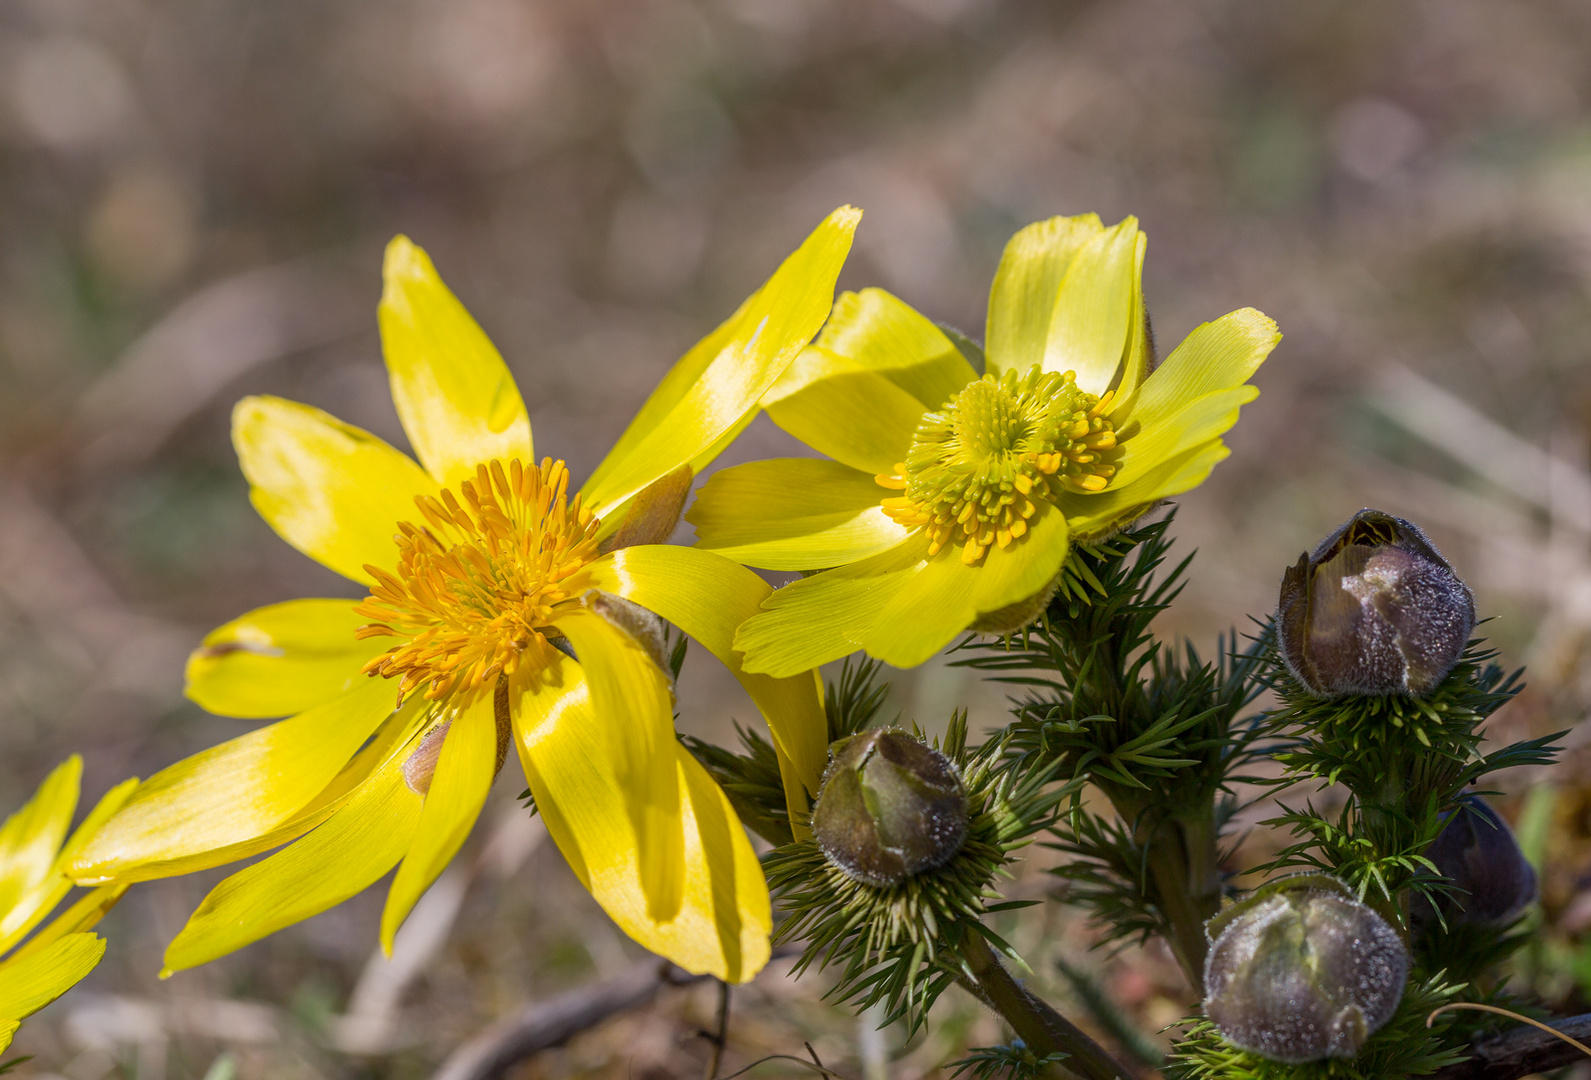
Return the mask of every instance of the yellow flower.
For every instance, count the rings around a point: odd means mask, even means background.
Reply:
[[[217,885],[165,953],[170,971],[200,964],[344,901],[398,865],[380,930],[386,948],[411,907],[462,845],[512,742],[549,831],[581,880],[626,933],[687,969],[742,981],[768,958],[769,902],[759,864],[724,794],[674,737],[670,680],[657,654],[660,615],[727,662],[769,722],[795,800],[817,789],[824,760],[824,724],[815,674],[782,680],[743,673],[731,648],[733,630],[770,591],[750,570],[695,549],[628,543],[670,530],[693,473],[725,445],[825,319],[859,213],[847,207],[832,214],[755,295],[671,370],[602,464],[578,493],[561,461],[535,461],[526,409],[504,361],[418,249],[401,236],[388,247],[380,322],[393,399],[420,462],[312,407],[272,398],[246,398],[234,412],[234,439],[255,507],[288,543],[371,590],[365,602],[309,598],[261,608],[212,632],[188,663],[188,696],[216,714],[282,720],[182,761],[151,778],[70,867],[79,881],[134,881],[218,865],[293,843]]]
[[[720,471],[704,486],[687,517],[698,529],[699,546],[750,565],[779,570],[824,571],[779,589],[735,635],[747,669],[783,677],[859,650],[900,667],[918,665],[967,629],[1001,633],[1027,624],[1047,603],[1073,540],[1102,539],[1162,499],[1195,488],[1228,452],[1220,438],[1259,391],[1244,384],[1280,338],[1273,321],[1249,308],[1201,325],[1157,369],[1139,282],[1146,242],[1132,217],[1107,230],[1094,215],[1046,220],[1023,229],[1008,243],[990,293],[984,375],[968,362],[980,349],[963,338],[960,346],[929,320],[881,289],[841,295],[825,329],[763,401],[777,424],[829,458],[761,461]]]
[[[90,931],[126,891],[126,884],[106,886],[88,893],[19,948],[15,948],[65,897],[73,886],[63,869],[98,827],[125,802],[138,782],[129,779],[106,795],[68,840],[67,834],[78,800],[82,761],[76,754],[57,767],[40,786],[31,800],[0,826],[0,957],[0,1041],[0,1051],[9,1046],[21,1020],[59,997],[95,967],[106,949],[104,940]]]

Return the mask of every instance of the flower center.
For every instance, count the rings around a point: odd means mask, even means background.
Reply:
[[[924,526],[930,537],[930,556],[949,543],[962,543],[962,560],[969,565],[977,564],[992,545],[1004,548],[1027,533],[1027,522],[1037,510],[1037,499],[1053,500],[1062,490],[1088,494],[1105,488],[1116,469],[1104,461],[1105,452],[1117,446],[1113,424],[1102,416],[1114,393],[1097,398],[1078,389],[1074,373],[1043,372],[1037,365],[1019,378],[1013,371],[972,382],[940,410],[924,415],[918,426],[905,462],[896,465],[894,475],[876,477],[878,484],[904,494],[882,499],[885,514],[904,526]]]
[[[399,522],[397,575],[368,564],[365,568],[378,582],[356,612],[374,621],[357,632],[359,639],[387,636],[405,639],[364,666],[365,674],[401,678],[400,696],[424,684],[427,700],[492,685],[498,675],[514,673],[523,650],[543,641],[553,608],[570,595],[559,585],[596,557],[598,519],[575,498],[566,502],[568,475],[564,462],[546,458],[539,469],[523,467],[518,460],[479,466],[475,479],[460,483],[458,497],[444,488],[439,499],[421,495],[415,500],[426,525]]]

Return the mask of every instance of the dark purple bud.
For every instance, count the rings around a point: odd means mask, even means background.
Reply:
[[[1416,525],[1369,508],[1358,513],[1284,574],[1278,609],[1277,628],[1282,656],[1299,683],[1320,696],[1405,694],[1424,695],[1440,683],[1461,657],[1475,623],[1473,595]]]
[[[1411,906],[1411,919],[1418,930],[1434,922],[1437,909],[1449,925],[1503,926],[1517,918],[1537,897],[1537,876],[1520,849],[1507,823],[1478,796],[1465,796],[1457,809],[1447,816],[1446,826],[1424,854],[1435,864],[1438,873],[1451,880],[1455,893],[1437,897],[1435,907],[1423,896],[1417,893]]]

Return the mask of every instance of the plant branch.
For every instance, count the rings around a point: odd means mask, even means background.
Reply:
[[[1549,1033],[1528,1027],[1521,1027],[1493,1037],[1477,1040],[1470,1049],[1473,1056],[1466,1061],[1441,1069],[1432,1075],[1431,1080],[1515,1080],[1584,1060],[1582,1052]],[[1550,1026],[1566,1035],[1583,1041],[1591,1039],[1591,1013],[1554,1021]]]
[[[966,988],[1002,1017],[1031,1050],[1041,1056],[1057,1051],[1067,1056],[1059,1069],[1092,1080],[1126,1080],[1133,1075],[1118,1063],[1095,1041],[1011,976],[996,956],[986,940],[975,931],[964,932],[960,950],[974,981],[963,981]]]

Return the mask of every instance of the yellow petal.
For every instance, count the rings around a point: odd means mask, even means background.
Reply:
[[[0,1053],[10,1046],[15,1034],[20,1027],[20,1020],[0,1020]]]
[[[1112,420],[1124,439],[1134,430],[1151,428],[1161,418],[1171,415],[1192,399],[1246,383],[1282,338],[1274,321],[1256,310],[1247,307],[1195,328],[1145,382],[1136,401],[1129,409],[1113,414]]]
[[[1134,283],[1133,300],[1126,351],[1121,376],[1115,387],[1115,394],[1110,405],[1110,415],[1113,420],[1119,415],[1125,417],[1156,360],[1154,353],[1155,345],[1143,296],[1142,275],[1147,245],[1146,235],[1139,233],[1136,239],[1132,279]]]
[[[684,845],[682,901],[675,916],[665,921],[652,917],[617,765],[606,754],[606,742],[590,737],[595,718],[584,677],[575,662],[555,662],[540,693],[532,692],[519,674],[511,680],[515,742],[531,790],[550,833],[574,871],[615,923],[641,945],[691,972],[711,974],[734,984],[750,980],[769,958],[770,906],[765,880],[748,839],[724,793],[677,741],[670,749],[676,764]]]
[[[341,903],[369,886],[396,865],[408,848],[420,821],[422,800],[403,782],[402,767],[405,755],[401,752],[390,755],[327,821],[280,852],[223,880],[211,891],[164,953],[167,973],[193,967],[226,954]]]
[[[367,679],[343,696],[291,718],[258,729],[176,763],[147,780],[125,806],[88,840],[72,861],[68,872],[79,881],[140,880],[169,875],[169,864],[183,859],[184,870],[196,868],[189,861],[213,852],[220,856],[211,866],[227,860],[221,853],[229,847],[268,833],[288,822],[322,792],[394,707],[394,688],[383,680]]]
[[[892,472],[895,464],[904,460],[925,407],[920,401],[887,378],[842,355],[813,346],[804,350],[786,372],[787,382],[782,380],[762,400],[769,417],[787,432],[829,457],[870,475]]]
[[[52,770],[29,801],[0,825],[0,941],[13,942],[49,910],[41,907],[59,877],[57,855],[66,836],[77,803],[82,765],[81,758],[74,754]],[[0,1016],[19,1016],[0,1011]]]
[[[256,609],[212,631],[189,657],[186,672],[186,694],[204,709],[219,715],[253,719],[293,715],[342,695],[368,679],[360,672],[364,664],[392,644],[385,637],[357,641],[354,633],[371,619],[353,613],[355,601],[343,599],[299,599]]]
[[[900,544],[908,531],[884,514],[879,500],[893,493],[879,486],[872,475],[836,462],[806,458],[758,461],[717,471],[703,486],[686,518],[698,531],[698,547],[744,564],[779,570],[805,570],[830,567],[872,556]]]
[[[1006,246],[990,292],[986,329],[987,371],[997,375],[1012,369],[1020,374],[1044,361],[1051,323],[1062,281],[1075,254],[1104,229],[1096,214],[1056,218],[1029,225],[1015,234]]]
[[[1112,487],[1093,495],[1063,494],[1056,503],[1064,511],[1074,540],[1092,540],[1107,537],[1145,513],[1157,502],[1192,489],[1204,481],[1215,466],[1231,453],[1219,439],[1203,444],[1177,457],[1161,463],[1120,488]]]
[[[906,583],[879,615],[862,643],[869,654],[896,667],[908,668],[917,666],[957,640],[980,617],[1029,600],[1051,587],[1066,557],[1068,530],[1065,517],[1045,502],[1031,520],[1025,537],[1007,548],[990,547],[978,565],[968,566],[962,560],[960,547],[946,546]]]
[[[1151,423],[1138,431],[1136,420],[1121,443],[1122,452],[1112,486],[1123,488],[1135,483],[1143,475],[1161,464],[1221,435],[1230,429],[1238,420],[1240,407],[1259,396],[1259,390],[1249,384],[1210,393],[1184,403],[1181,408],[1167,415],[1156,415]],[[1148,414],[1140,412],[1140,419]]]
[[[641,643],[610,620],[590,610],[578,609],[560,613],[553,624],[568,637],[577,653],[590,691],[597,726],[585,737],[607,740],[640,852],[641,881],[647,895],[650,917],[667,922],[678,912],[682,897],[683,838],[680,821],[680,789],[672,759],[675,742],[670,681]]]
[[[396,564],[397,550],[392,539],[399,521],[418,519],[414,496],[439,492],[436,483],[413,461],[378,438],[311,407],[273,397],[248,397],[239,402],[233,412],[233,440],[256,509],[286,542],[333,570],[363,584],[373,583],[362,567],[367,563],[391,569]]]
[[[466,839],[480,813],[495,777],[497,757],[497,728],[492,694],[481,694],[452,720],[437,760],[415,837],[392,883],[382,916],[381,937],[383,950],[390,956],[394,935],[421,896],[452,859]]]
[[[775,590],[763,605],[764,610],[745,622],[736,633],[734,646],[745,653],[744,670],[780,677],[793,676],[858,651],[881,613],[926,561],[928,539],[918,529],[895,549],[797,581]]]
[[[44,1007],[78,982],[96,966],[105,951],[106,941],[91,932],[67,935],[46,948],[25,957],[11,959],[0,965],[0,1017],[12,1020],[20,1020]]]
[[[835,280],[849,250],[860,212],[847,206],[832,213],[734,315],[682,358],[661,383],[583,489],[588,504],[603,515],[679,465],[693,462],[698,472],[704,463],[699,456],[745,418],[822,325],[832,303]]]
[[[504,361],[486,334],[442,281],[427,254],[402,235],[389,242],[384,261],[384,289],[378,317],[394,403],[419,460],[436,481],[448,487],[474,476],[477,465],[496,458],[506,463],[517,458],[528,466],[535,463],[530,424],[521,395]]]
[[[877,372],[916,398],[924,409],[938,409],[978,375],[947,335],[927,318],[883,289],[867,288],[858,293],[841,293],[816,345]],[[783,388],[791,379],[789,371],[778,385]]]
[[[128,779],[106,793],[74,831],[54,860],[50,871],[13,900],[0,921],[0,955],[9,950],[58,905],[74,885],[65,870],[80,849],[127,800],[138,785],[137,779]],[[54,919],[48,928],[33,937],[17,955],[41,948],[62,934],[91,928],[101,914],[119,899],[119,891],[115,897],[100,896],[99,901],[105,905],[96,912],[93,897],[86,897],[65,914]]]
[[[1103,394],[1114,382],[1122,366],[1138,290],[1135,272],[1139,234],[1136,219],[1131,217],[1095,236],[1072,257],[1055,299],[1043,361],[1045,371],[1076,371],[1078,388],[1096,395]]]
[[[108,911],[113,908],[131,887],[130,883],[103,886],[89,891],[63,913],[55,918],[14,953],[10,959],[15,960],[46,949],[66,935],[90,930],[97,925]]]
[[[800,782],[816,794],[825,765],[828,739],[820,686],[814,672],[800,668],[785,679],[745,672],[734,646],[735,629],[756,612],[773,590],[755,573],[710,553],[676,546],[647,546],[624,549],[589,566],[593,586],[640,604],[681,629],[724,663],[742,684],[766,720],[777,749],[791,761]]]

